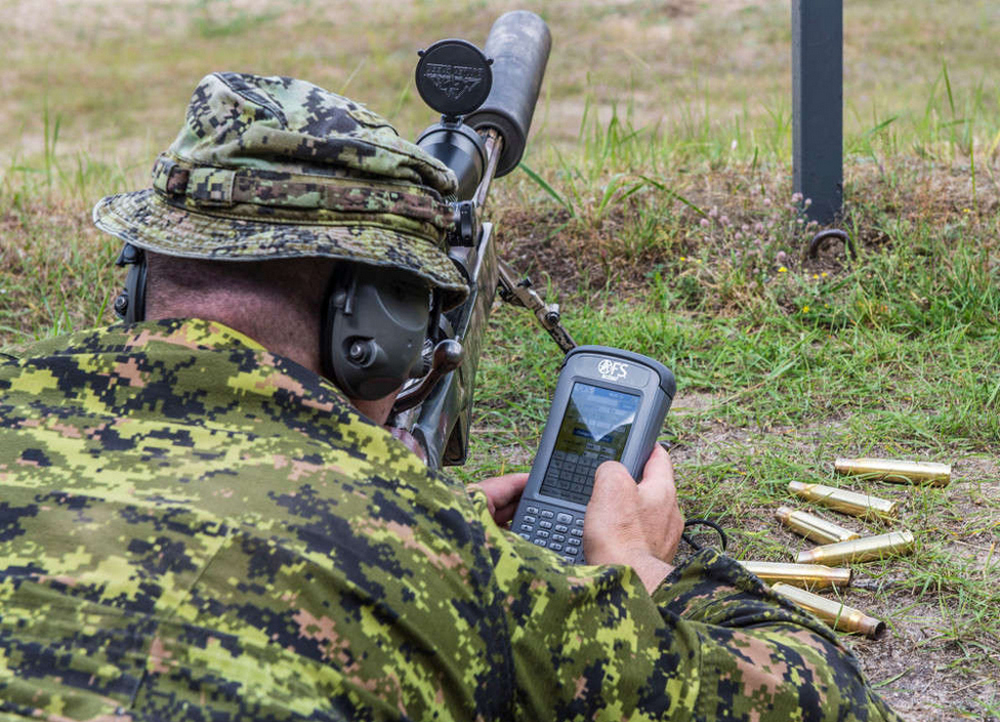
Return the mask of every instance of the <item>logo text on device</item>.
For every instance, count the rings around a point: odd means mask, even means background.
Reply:
[[[617,381],[627,376],[629,364],[622,361],[616,361],[609,359],[604,359],[598,363],[597,371],[605,379],[611,381]]]

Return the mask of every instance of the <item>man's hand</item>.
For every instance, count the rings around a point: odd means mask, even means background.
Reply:
[[[470,486],[479,488],[486,494],[491,515],[498,526],[502,526],[511,520],[516,510],[517,505],[527,481],[529,474],[525,472],[520,472],[486,479]]]
[[[683,519],[677,504],[672,467],[669,455],[662,447],[656,445],[644,469],[642,480],[637,484],[619,462],[605,462],[597,469],[593,492],[586,511],[584,530],[584,553],[589,564],[623,564],[634,567],[650,594],[673,568],[669,563],[674,558],[683,528]]]

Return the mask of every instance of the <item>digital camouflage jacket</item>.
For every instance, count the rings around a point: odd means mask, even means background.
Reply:
[[[676,570],[651,597],[628,567],[572,566],[493,524],[483,495],[427,470],[401,443],[354,412],[336,390],[314,374],[220,324],[193,320],[114,326],[36,344],[19,357],[0,360],[0,719],[91,720],[575,720],[592,719],[875,720],[896,718],[864,683],[854,659],[821,623],[780,600],[728,558],[704,551]]]

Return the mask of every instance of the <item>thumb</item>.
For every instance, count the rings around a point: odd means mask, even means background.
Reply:
[[[624,466],[617,462],[608,461],[598,467],[595,477],[593,493],[587,507],[584,522],[584,547],[588,563],[599,563],[617,560],[625,549],[635,546],[641,534],[641,524],[638,518],[638,488]]]
[[[602,508],[608,508],[613,509],[620,504],[623,495],[627,496],[635,492],[636,483],[623,465],[615,461],[606,461],[597,468],[590,503]]]

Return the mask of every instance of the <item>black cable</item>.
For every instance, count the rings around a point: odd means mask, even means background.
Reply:
[[[712,521],[704,519],[692,519],[685,522],[684,526],[685,530],[691,526],[699,526],[701,525],[710,527],[716,531],[720,537],[722,551],[725,551],[728,545],[728,540],[726,534],[719,525]],[[686,533],[682,533],[681,538],[697,552],[701,550],[702,546],[693,541]]]

